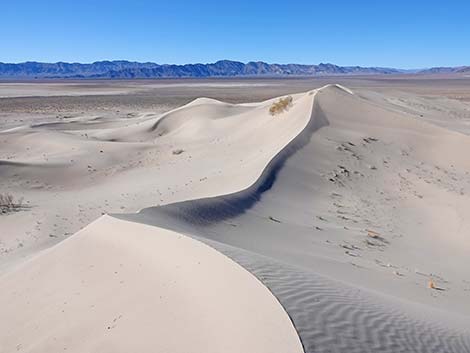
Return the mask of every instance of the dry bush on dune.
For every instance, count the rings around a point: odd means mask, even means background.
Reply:
[[[379,233],[371,230],[366,229],[368,230],[366,230],[367,232],[369,237],[374,238],[374,239],[379,237],[380,235]]]
[[[445,291],[445,288],[440,287],[434,282],[433,278],[430,278],[428,282],[428,288],[431,289],[441,291]]]
[[[0,193],[0,213],[6,213],[14,211],[19,209],[23,207],[23,198],[22,198],[15,200],[15,199],[12,194],[4,193]]]
[[[182,149],[175,149],[177,150],[173,150],[172,153],[174,155],[178,155],[183,153],[185,151]]]
[[[280,98],[279,101],[273,103],[270,107],[269,111],[271,115],[275,115],[281,113],[285,110],[292,105],[293,99],[291,96],[288,96],[284,98]]]

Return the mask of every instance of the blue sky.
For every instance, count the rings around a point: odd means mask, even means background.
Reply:
[[[405,68],[470,65],[470,0],[464,1],[379,1],[254,1],[237,0],[227,1],[149,1],[88,1],[64,1],[0,0],[0,62],[47,61],[89,62],[106,59],[119,59],[165,63],[205,63],[223,59],[246,61],[257,60],[280,63],[310,63],[329,62],[342,65],[383,66]]]

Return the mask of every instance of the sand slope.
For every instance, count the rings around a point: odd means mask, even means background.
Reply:
[[[2,305],[0,327],[0,345],[2,352],[133,352],[302,352],[301,344],[289,318],[275,298],[254,276],[220,253],[199,242],[173,232],[143,225],[138,225],[104,216],[66,241],[35,258],[0,279],[0,301],[9,305]]]
[[[159,115],[149,113],[128,119],[113,120],[89,116],[65,120],[60,123],[34,124],[0,132],[0,175],[2,179],[1,192],[8,192],[18,198],[23,197],[27,206],[24,212],[14,212],[0,218],[0,226],[6,231],[0,242],[0,263],[10,263],[23,255],[67,237],[105,213],[134,212],[145,207],[207,196],[214,196],[231,191],[237,191],[254,181],[274,153],[282,149],[308,121],[312,97],[303,94],[294,98],[299,102],[284,114],[292,119],[274,119],[268,112],[271,101],[254,104],[232,105],[208,99],[198,99],[181,108]],[[230,183],[225,182],[228,174],[231,178]]]
[[[467,236],[470,225],[464,216],[469,210],[467,171],[470,167],[468,159],[460,152],[470,147],[470,139],[466,136],[411,119],[366,101],[337,86],[328,86],[316,94],[310,122],[290,144],[273,158],[256,181],[241,192],[142,210],[139,215],[124,218],[166,227],[195,236],[223,251],[225,244],[233,245],[242,255],[232,256],[260,277],[279,299],[292,317],[307,351],[338,351],[352,345],[351,351],[411,351],[427,352],[470,351],[468,328],[470,319],[464,305],[468,300],[466,254],[470,243]],[[313,305],[321,299],[322,304],[341,311],[333,320],[329,312],[318,312]],[[265,255],[265,261],[253,263],[253,257],[244,253]],[[428,289],[428,282],[431,278],[443,291]],[[411,336],[401,335],[405,325],[415,332]],[[384,327],[375,326],[373,317],[384,322]],[[341,341],[334,338],[343,334],[352,339]],[[332,291],[334,297],[340,296],[337,301],[324,292]],[[333,327],[326,332],[321,329],[325,325]],[[348,333],[349,325],[355,325],[354,330]],[[361,286],[350,290],[350,284]],[[429,169],[438,171],[438,178]],[[453,259],[441,263],[438,259]],[[422,337],[419,345],[414,341]],[[436,307],[447,311],[435,311]]]

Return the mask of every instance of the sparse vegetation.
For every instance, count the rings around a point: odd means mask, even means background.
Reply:
[[[271,216],[269,216],[269,220],[270,220],[277,223],[283,223],[281,221]]]
[[[286,110],[291,106],[292,106],[293,98],[290,96],[288,96],[284,98],[280,98],[279,101],[273,103],[270,108],[269,111],[271,115],[274,115],[279,114]]]
[[[182,149],[177,149],[172,151],[173,155],[178,155],[183,153],[185,151]]]
[[[367,229],[368,236],[375,239],[379,239],[380,238],[380,234],[379,233],[372,230]]]
[[[431,289],[439,291],[445,291],[445,289],[441,287],[437,286],[438,285],[434,282],[433,278],[430,278],[428,282],[428,288]]]
[[[24,207],[23,202],[23,198],[15,199],[14,196],[8,193],[0,193],[0,213],[3,214],[15,211],[20,209]]]

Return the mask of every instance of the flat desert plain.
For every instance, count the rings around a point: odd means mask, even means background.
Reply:
[[[281,352],[420,352],[470,353],[470,78],[463,76],[398,76],[261,79],[0,82],[0,352],[9,352]]]

